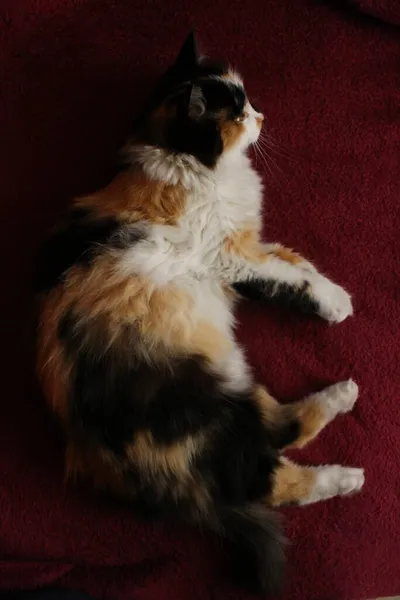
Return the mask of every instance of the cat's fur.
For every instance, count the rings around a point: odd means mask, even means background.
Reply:
[[[167,71],[137,123],[134,137],[126,147],[127,167],[104,189],[75,201],[65,221],[48,240],[40,263],[41,313],[38,340],[38,370],[49,404],[62,421],[67,435],[66,467],[69,478],[82,478],[131,500],[133,505],[151,515],[171,515],[207,526],[230,542],[238,576],[244,582],[267,593],[279,590],[284,564],[283,535],[271,507],[286,503],[302,504],[361,489],[363,470],[336,466],[304,468],[289,461],[279,453],[285,447],[303,445],[339,413],[349,411],[357,398],[357,385],[346,381],[289,406],[279,405],[263,388],[255,383],[241,347],[235,342],[233,308],[238,295],[264,300],[274,298],[338,322],[353,314],[349,294],[320,274],[306,259],[279,245],[260,242],[262,184],[246,153],[259,136],[263,118],[249,103],[240,77],[224,66],[198,56],[193,36],[189,36],[175,64]]]

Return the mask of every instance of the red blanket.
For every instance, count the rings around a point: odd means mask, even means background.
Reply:
[[[393,24],[400,25],[400,0],[348,0],[354,3],[359,9],[373,16]]]
[[[46,411],[31,372],[31,282],[35,251],[45,231],[71,196],[96,188],[109,178],[111,158],[148,86],[170,61],[193,23],[208,53],[227,56],[245,75],[249,90],[267,115],[267,126],[276,141],[268,169],[260,162],[265,178],[265,236],[294,246],[354,293],[355,317],[338,326],[284,312],[248,305],[241,310],[239,332],[257,376],[282,400],[296,397],[352,375],[362,390],[355,412],[335,420],[308,449],[296,455],[298,461],[365,466],[366,488],[358,497],[335,499],[318,505],[285,510],[287,535],[291,538],[289,580],[285,597],[289,600],[352,600],[400,592],[400,368],[400,264],[400,90],[399,85],[400,35],[377,22],[368,23],[312,0],[204,0],[198,3],[180,0],[179,7],[163,0],[2,0],[0,7],[0,150],[2,291],[1,296],[2,387],[0,414],[0,589],[23,588],[55,582],[115,600],[246,599],[244,592],[233,588],[223,574],[221,553],[215,543],[198,533],[166,525],[139,524],[130,510],[62,485],[62,436]]]

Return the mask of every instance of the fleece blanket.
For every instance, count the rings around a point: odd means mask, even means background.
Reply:
[[[288,583],[283,597],[288,600],[355,600],[400,593],[400,305],[399,267],[400,257],[400,89],[399,84],[400,34],[378,21],[367,21],[317,0],[215,0],[168,2],[161,0],[2,0],[0,7],[0,70],[1,348],[2,377],[0,411],[0,591],[54,585],[86,591],[101,599],[170,600],[246,600],[250,596],[230,584],[219,545],[203,534],[180,527],[139,522],[130,509],[96,497],[89,492],[63,486],[63,437],[46,409],[32,372],[32,277],[36,250],[46,231],[71,197],[102,186],[112,174],[114,154],[152,83],[173,58],[189,29],[194,26],[208,54],[224,56],[244,74],[250,96],[264,111],[271,140],[267,162],[258,161],[265,180],[265,237],[296,248],[354,294],[355,316],[336,326],[281,310],[247,304],[240,309],[238,331],[257,377],[285,402],[352,375],[362,390],[355,411],[334,421],[305,451],[295,453],[296,460],[307,463],[338,463],[366,467],[366,487],[360,495],[301,508],[285,508],[286,532],[290,539]]]
[[[349,0],[353,2],[355,7],[369,15],[395,25],[400,25],[400,0]]]

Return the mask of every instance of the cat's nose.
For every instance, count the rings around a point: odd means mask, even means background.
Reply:
[[[264,119],[264,115],[260,113],[259,113],[256,118],[256,122],[259,128],[261,128]]]

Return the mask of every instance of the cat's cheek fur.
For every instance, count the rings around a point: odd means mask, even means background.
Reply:
[[[250,104],[248,107],[249,116],[246,122],[246,142],[248,146],[256,143],[260,135],[262,128],[262,123],[264,119],[263,115],[255,110]]]
[[[221,124],[221,134],[224,152],[245,152],[249,146],[256,143],[260,135],[261,129],[262,115],[254,110],[251,106],[246,106],[246,118],[240,122],[226,122]]]

